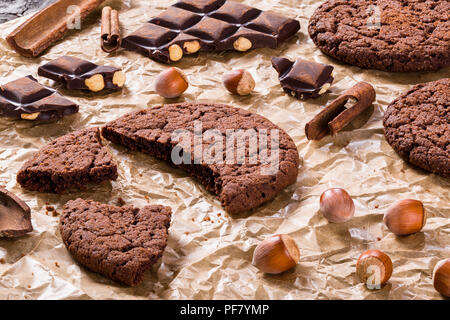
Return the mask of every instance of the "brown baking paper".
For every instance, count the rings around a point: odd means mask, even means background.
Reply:
[[[294,140],[302,159],[296,184],[282,191],[276,199],[250,213],[232,216],[225,213],[216,197],[183,172],[149,156],[110,144],[110,149],[119,166],[119,178],[114,182],[90,186],[83,191],[62,195],[45,194],[23,190],[16,182],[16,175],[20,167],[35,151],[59,136],[84,127],[99,126],[126,113],[165,102],[154,90],[156,75],[167,67],[137,53],[121,50],[109,55],[101,51],[99,40],[101,7],[82,23],[82,29],[71,33],[35,59],[21,57],[8,46],[4,38],[29,16],[2,24],[0,46],[0,84],[31,74],[44,84],[57,87],[63,95],[81,105],[78,114],[50,124],[37,124],[23,120],[0,119],[0,184],[21,197],[32,209],[33,232],[17,240],[0,240],[0,299],[326,299],[443,299],[433,288],[431,278],[434,265],[441,259],[450,257],[450,180],[411,167],[398,157],[383,137],[382,116],[387,106],[393,99],[416,83],[435,80],[450,76],[450,68],[433,73],[398,74],[365,70],[340,63],[324,55],[314,45],[307,33],[308,19],[322,1],[266,0],[244,0],[245,4],[280,13],[301,21],[301,30],[296,36],[276,49],[258,49],[243,53],[204,53],[185,58],[177,64],[189,77],[190,87],[178,101],[211,101],[230,104],[263,115],[284,129]],[[168,205],[174,208],[168,244],[161,260],[145,276],[143,283],[133,288],[122,286],[83,268],[72,259],[61,240],[57,226],[64,202],[78,197],[119,205],[119,198],[138,207],[151,203]],[[108,94],[88,94],[66,90],[37,75],[37,67],[62,55],[73,55],[96,63],[121,67],[128,76],[123,92]],[[374,105],[353,124],[353,130],[344,130],[335,137],[328,136],[318,142],[307,141],[303,128],[326,104],[359,81],[370,82],[378,93]],[[286,95],[281,88],[276,71],[271,66],[270,58],[275,55],[294,59],[298,57],[334,65],[334,82],[329,92],[314,100],[300,101]],[[285,232],[295,239],[301,250],[301,260],[296,268],[280,275],[264,275],[251,265],[252,251],[266,236]],[[395,237],[382,223],[383,213],[394,200],[412,198],[422,200],[429,217],[422,232],[406,237]],[[355,277],[355,264],[359,255],[368,248],[382,249],[394,262],[394,273],[389,283],[380,290],[370,291]],[[318,212],[320,194],[329,187],[344,187],[355,200],[356,214],[350,222],[330,225]],[[103,4],[119,9],[122,31],[125,37],[173,2],[135,0],[131,1],[107,1]],[[238,67],[252,72],[257,84],[252,96],[240,97],[229,95],[221,83],[222,74]],[[57,215],[45,209],[47,205],[55,207]]]

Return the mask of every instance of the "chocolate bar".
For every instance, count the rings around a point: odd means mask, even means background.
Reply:
[[[13,238],[22,236],[29,232],[33,231],[31,220],[31,211],[28,205],[15,195],[4,188],[0,187],[0,238]]]
[[[31,76],[27,76],[8,83],[0,87],[0,115],[8,117],[30,120],[55,120],[71,114],[77,113],[79,109],[78,105],[63,97],[55,90],[44,86],[40,84]]]
[[[168,63],[178,61],[186,54],[191,54],[201,51],[219,51],[234,50],[243,52],[251,49],[267,47],[276,48],[279,44],[295,34],[300,28],[299,22],[272,12],[260,10],[237,2],[224,0],[183,0],[173,5],[156,17],[152,19],[139,29],[122,40],[122,47],[126,49],[139,52],[157,61]]]
[[[88,90],[96,92],[106,89],[111,90],[119,90],[123,87],[125,80],[125,75],[119,68],[107,66],[100,66],[85,60],[69,56],[63,56],[39,67],[38,70],[38,74],[63,84],[68,89],[75,89]]]
[[[334,79],[331,75],[334,68],[333,66],[300,59],[293,62],[285,58],[272,57],[272,64],[278,73],[281,85],[285,92],[298,99],[316,98],[326,92],[331,85]]]

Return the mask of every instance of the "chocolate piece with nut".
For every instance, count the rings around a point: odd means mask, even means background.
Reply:
[[[29,120],[41,120],[45,121],[58,119],[71,114],[77,113],[79,109],[78,105],[63,97],[55,90],[44,86],[40,84],[31,76],[27,76],[8,83],[4,85],[0,86],[0,116]]]
[[[300,59],[293,62],[285,58],[272,57],[272,64],[278,73],[281,85],[284,91],[295,98],[300,99],[315,98],[325,93],[331,85],[334,79],[332,76],[333,66]]]
[[[139,52],[155,60],[165,63],[170,63],[180,60],[184,55],[191,54],[201,51],[220,51],[233,50],[243,52],[251,49],[267,47],[275,48],[282,42],[294,35],[300,28],[299,22],[275,13],[263,11],[234,1],[218,0],[184,0],[178,2],[156,17],[152,19],[139,29],[122,40],[122,47],[126,49]]]
[[[120,90],[123,86],[125,82],[125,75],[119,68],[108,66],[100,66],[91,62],[82,59],[69,56],[63,56],[39,67],[38,74],[41,76],[49,78],[63,84],[68,89],[74,89],[89,90],[94,92],[98,92],[104,90]]]
[[[366,109],[370,106],[375,99],[376,95],[374,88],[368,83],[364,82],[360,82],[348,89],[340,96],[334,100],[328,105],[308,123],[306,124],[305,129],[306,136],[308,140],[319,140],[329,134],[334,135],[341,130]],[[350,106],[345,106],[349,101]]]
[[[12,193],[5,189],[0,187],[0,238],[13,238],[22,236],[29,232],[33,231],[31,220],[31,211],[28,205]]]

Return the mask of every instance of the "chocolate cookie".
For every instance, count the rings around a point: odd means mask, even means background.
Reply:
[[[159,205],[151,205],[138,209],[128,205],[121,207],[103,204],[89,200],[77,199],[65,204],[60,221],[60,232],[64,243],[74,259],[87,268],[103,275],[113,280],[132,286],[142,281],[144,272],[148,270],[162,255],[167,244],[171,215],[171,208]]]
[[[108,180],[114,180],[118,177],[117,168],[107,148],[103,146],[101,140],[99,128],[89,128],[70,133],[64,136],[58,138],[34,154],[31,159],[24,164],[18,173],[17,178],[17,182],[24,188],[33,191],[57,193],[62,193],[66,190],[73,187],[80,187],[90,182],[95,182],[97,183]]]
[[[450,65],[450,1],[428,0],[329,0],[319,6],[311,18],[309,24],[309,33],[313,41],[324,53],[344,62],[364,68],[398,72],[421,71],[433,71]]]
[[[445,177],[450,177],[450,78],[445,78],[440,80],[416,85],[410,90],[406,92],[396,99],[389,105],[385,114],[383,123],[385,130],[386,139],[396,152],[405,160],[421,168],[441,175]]]
[[[299,163],[299,156],[294,142],[284,131],[262,116],[241,109],[219,104],[204,104],[183,103],[179,104],[162,105],[128,114],[107,124],[101,131],[105,138],[134,150],[142,151],[180,167],[196,178],[210,191],[218,195],[221,202],[227,212],[234,213],[251,209],[273,198],[283,189],[296,181]]]

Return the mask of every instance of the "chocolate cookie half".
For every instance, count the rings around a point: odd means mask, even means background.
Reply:
[[[118,176],[117,171],[117,167],[113,160],[111,155],[106,147],[102,145],[99,128],[89,128],[70,133],[64,136],[58,138],[34,154],[31,159],[24,164],[18,173],[17,178],[17,182],[24,188],[33,191],[56,193],[62,193],[66,190],[73,187],[80,187],[90,182],[95,182],[97,183],[108,180],[115,180]]]
[[[313,41],[324,53],[344,62],[364,68],[398,72],[421,71],[433,71],[450,65],[450,1],[426,0],[329,0],[319,6],[311,18],[309,24],[309,33]]]
[[[386,139],[396,152],[405,160],[423,169],[436,173],[445,177],[450,177],[450,78],[445,78],[440,80],[416,85],[410,90],[406,92],[396,99],[389,105],[385,114],[383,123],[385,130]]]
[[[241,109],[219,104],[204,104],[183,103],[179,104],[162,105],[128,114],[105,125],[101,131],[105,138],[134,150],[142,151],[180,167],[196,178],[210,191],[216,194],[227,212],[234,213],[254,208],[275,197],[282,189],[295,182],[298,174],[299,158],[295,144],[288,134],[264,117]]]
[[[128,205],[121,207],[103,204],[89,200],[77,199],[65,204],[60,221],[60,232],[64,243],[75,260],[90,270],[101,274],[113,280],[132,286],[142,281],[144,272],[148,270],[162,255],[167,244],[172,208],[159,205],[151,205],[138,209]]]

